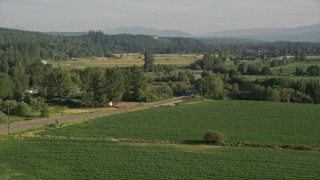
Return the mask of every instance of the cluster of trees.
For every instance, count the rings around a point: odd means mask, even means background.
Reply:
[[[299,76],[306,76],[304,75],[311,76],[320,76],[320,67],[317,65],[312,65],[308,67],[306,71],[303,71],[305,70],[301,67],[297,67],[295,70],[294,75]]]
[[[15,100],[8,100],[4,101],[0,98],[0,115],[1,119],[0,122],[6,120],[5,115],[13,115],[25,117],[33,116],[35,114],[40,114],[41,117],[49,117],[50,113],[49,110],[49,106],[43,101],[45,100],[39,97],[37,98],[32,98],[28,96],[24,100],[19,102]]]
[[[242,74],[243,75],[272,75],[270,68],[273,67],[283,66],[287,64],[287,60],[280,60],[276,59],[272,60],[272,61],[268,59],[254,61],[245,61],[235,60],[234,59],[233,64],[227,66],[225,62],[226,62],[226,60],[225,56],[218,56],[214,54],[210,53],[204,54],[204,58],[199,60],[195,62],[190,65],[191,69],[198,70],[210,70],[214,72],[215,73],[228,74],[228,73],[233,76],[236,75]]]
[[[118,102],[123,100],[130,101],[146,101],[149,94],[147,94],[148,79],[146,78],[142,67],[135,66],[121,69],[117,68],[104,69],[96,67],[94,68],[89,67],[83,70],[72,70],[70,71],[59,68],[54,68],[50,65],[45,65],[39,60],[35,60],[33,64],[29,61],[22,62],[18,61],[14,61],[6,68],[0,68],[0,107],[1,115],[6,114],[9,108],[9,115],[26,116],[33,116],[37,114],[44,117],[48,116],[49,111],[47,103],[54,103],[61,102],[65,105],[71,104],[77,106],[95,107],[98,106],[106,106],[109,101]],[[33,89],[33,93],[27,92]]]
[[[173,70],[171,71],[158,73],[156,78],[154,78],[154,83],[167,83],[168,85],[172,90],[173,95],[175,96],[179,96],[187,94],[191,92],[192,90],[192,86],[194,83],[194,76],[192,72],[187,70],[188,71],[181,71]]]
[[[58,68],[53,68],[49,65],[45,65],[40,62],[36,62],[26,68],[20,64],[15,67],[7,74],[3,72],[0,75],[0,99],[7,99],[12,98],[16,100],[23,100],[26,90],[30,87],[38,89],[40,96],[47,100],[51,100],[55,98],[69,99],[80,98],[83,106],[104,106],[109,101],[120,102],[122,99],[129,100],[141,101],[143,96],[143,91],[145,88],[147,82],[141,67],[133,67],[121,69],[117,68],[103,69],[97,67],[93,68],[89,67],[83,70],[75,70],[69,71]]]
[[[236,71],[241,74],[246,75],[271,75],[271,72],[269,64],[263,63],[264,62],[252,63],[243,62],[238,65]]]
[[[219,70],[220,68],[224,68],[226,59],[220,58],[213,53],[206,53],[203,58],[191,64],[191,68],[197,70],[201,70],[199,69],[206,70]]]
[[[215,99],[224,99],[226,94],[224,90],[224,83],[222,79],[219,75],[215,74],[211,71],[204,71],[202,74],[202,78],[196,81],[195,88],[200,95],[210,98]]]
[[[264,80],[248,80],[238,75],[242,74],[245,75],[274,75],[270,70],[270,67],[275,67],[287,65],[287,60],[283,59],[284,60],[275,59],[271,61],[267,59],[261,60],[255,62],[241,61],[235,60],[234,64],[226,65],[224,59],[212,54],[205,54],[203,59],[197,61],[191,64],[191,68],[194,69],[204,70],[202,74],[202,78],[196,81],[195,86],[197,93],[206,97],[216,99],[222,99],[226,98],[251,100],[274,101],[304,103],[320,103],[320,81],[311,79],[297,80],[286,78],[268,78]],[[295,74],[300,76],[304,75],[313,76],[320,76],[320,68],[316,65],[311,65],[305,73],[301,67],[297,68]]]
[[[147,84],[147,80],[143,73],[142,68],[135,66],[127,68],[123,69],[115,68],[107,69],[93,68],[89,67],[82,71],[81,70],[79,75],[80,79],[80,92],[82,92],[81,100],[81,104],[85,106],[93,106],[91,107],[100,106],[106,106],[109,100],[115,103],[119,102],[123,100],[130,101],[144,101],[146,97],[145,91]]]
[[[239,87],[233,90],[232,96],[236,99],[261,100],[285,102],[304,103],[320,103],[320,81],[316,80],[308,79],[298,80],[287,78],[270,78],[262,80],[251,81],[244,79],[238,78],[234,78],[230,81],[233,87]]]
[[[272,72],[270,68],[285,66],[289,63],[289,60],[283,59],[272,59],[274,60],[267,59],[251,61],[242,61],[237,59],[233,60],[233,64],[226,65],[226,60],[225,56],[221,56],[221,53],[217,55],[213,53],[206,53],[203,58],[191,64],[190,68],[194,70],[209,70],[215,73],[225,74],[229,74],[230,76],[241,75],[239,74],[246,75],[283,75],[284,73],[282,68],[279,69],[279,72]],[[301,67],[297,67],[293,75],[300,76],[320,76],[320,69],[318,65],[313,65],[308,67],[306,71]]]
[[[180,71],[176,66],[168,65],[154,65],[154,60],[153,55],[145,52],[145,65],[141,67],[135,66],[124,68],[111,68],[105,69],[97,67],[88,67],[82,70],[66,70],[59,68],[53,68],[50,64],[44,65],[40,60],[36,60],[32,63],[25,60],[24,64],[18,61],[13,61],[11,65],[6,69],[0,69],[0,99],[3,103],[10,102],[10,113],[15,115],[26,116],[32,112],[39,111],[48,111],[46,103],[54,103],[61,102],[65,105],[69,105],[90,107],[97,107],[106,106],[110,100],[116,103],[122,101],[140,101],[149,102],[171,97],[175,95],[182,95],[192,91],[193,74],[189,71]],[[45,109],[35,109],[33,100],[30,101],[30,96],[37,98],[42,99],[41,107],[45,107]],[[31,87],[38,92],[34,95],[29,95],[26,91]],[[2,103],[3,113],[6,105]],[[17,109],[19,109],[24,109],[24,114]]]
[[[204,71],[201,79],[197,80],[196,85],[196,89],[197,93],[206,97],[216,99],[221,99],[228,98],[246,100],[274,101],[281,102],[308,103],[320,103],[320,80],[305,79],[301,80],[296,80],[288,78],[269,78],[261,80],[257,80],[253,81],[242,77],[231,77],[224,75],[215,74],[211,71]]]

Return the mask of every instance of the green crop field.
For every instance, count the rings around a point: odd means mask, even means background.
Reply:
[[[89,140],[60,140],[52,139],[48,140],[32,139],[30,140],[13,140],[4,142],[0,142],[0,179],[226,179],[237,179],[239,178],[248,179],[316,179],[319,177],[320,156],[319,152],[297,151],[247,148],[213,147],[200,147],[180,145],[149,145],[129,144],[103,141]]]
[[[320,175],[320,153],[316,151],[304,151],[226,146],[222,147],[203,145],[174,143],[174,141],[184,140],[189,141],[199,141],[207,131],[212,129],[222,131],[227,137],[229,142],[241,142],[261,144],[298,145],[320,146],[318,135],[320,131],[320,116],[319,105],[297,104],[245,101],[218,101],[208,100],[200,102],[183,104],[173,107],[162,107],[116,115],[72,125],[49,129],[31,134],[40,136],[0,141],[0,179],[227,179],[317,179]],[[127,140],[134,139],[142,141],[132,142],[122,142],[117,139]],[[151,140],[159,140],[152,143]]]
[[[242,142],[243,143],[250,143],[280,145],[303,145],[319,147],[320,143],[319,135],[320,129],[320,106],[307,104],[295,104],[264,102],[245,101],[206,101],[201,103],[189,104],[184,104],[173,107],[163,107],[101,118],[96,120],[57,129],[51,129],[40,134],[55,136],[95,138],[117,138],[148,140],[169,140],[174,141],[178,140],[191,141],[197,141],[202,140],[204,134],[210,130],[217,130],[224,133],[228,139],[227,142],[232,143]]]

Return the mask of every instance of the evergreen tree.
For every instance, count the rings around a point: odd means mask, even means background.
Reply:
[[[140,67],[134,66],[127,70],[127,72],[125,75],[125,89],[124,98],[125,100],[140,101],[142,100],[143,93],[146,89],[147,82],[147,78],[145,76],[143,72]]]
[[[144,71],[147,72],[152,72],[154,68],[154,64],[155,60],[152,54],[151,54],[147,52],[145,52],[144,57]]]
[[[104,86],[106,94],[106,97],[108,97],[108,99],[116,103],[121,101],[125,91],[124,77],[119,68],[113,68],[111,69],[107,69],[105,72],[105,77]]]
[[[8,74],[4,74],[0,73],[0,99],[6,99],[4,98],[8,97],[12,95],[13,88],[13,84],[11,80],[9,75]]]
[[[25,91],[28,89],[29,85],[29,79],[27,74],[25,70],[25,67],[19,62],[12,70],[12,80],[14,84],[14,95],[17,99],[21,99],[23,96]]]

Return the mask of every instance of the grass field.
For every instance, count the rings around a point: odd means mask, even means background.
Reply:
[[[292,76],[294,75],[286,76],[277,76],[261,75],[240,75],[240,77],[245,77],[247,80],[254,81],[258,79],[263,80],[269,78],[287,78],[295,80],[320,80],[320,77],[316,77],[302,76]]]
[[[312,65],[316,65],[320,66],[320,61],[311,62],[313,61],[309,62],[299,62],[291,63],[285,66],[282,66],[270,69],[275,73],[278,73],[281,67],[283,69],[283,73],[287,74],[291,74],[294,73],[296,68],[299,67],[303,68],[305,72],[307,69],[307,68],[311,66]]]
[[[320,138],[319,140],[320,124],[319,118],[320,116],[319,105],[278,103],[247,101],[206,101],[201,103],[191,104],[185,104],[173,107],[164,107],[112,116],[106,117],[76,125],[63,127],[58,129],[52,129],[41,133],[45,135],[64,136],[68,137],[103,138],[120,138],[146,140],[167,140],[174,141],[178,140],[191,141],[197,141],[202,140],[203,135],[210,130],[217,130],[223,132],[228,138],[227,142],[232,143],[238,142],[279,145],[303,145],[320,147]]]
[[[320,154],[316,152],[275,150],[267,149],[241,148],[219,147],[221,148],[209,147],[203,147],[168,145],[150,145],[129,144],[112,142],[88,140],[46,140],[33,139],[25,140],[0,142],[0,179],[227,179],[315,179],[319,178]]]
[[[74,60],[64,61],[50,61],[48,62],[54,66],[52,67],[61,67],[67,69],[83,69],[87,67],[124,67],[136,65],[141,67],[144,63],[143,59],[141,58],[140,54],[126,54],[121,57],[121,55],[116,53],[114,58],[82,58]],[[197,60],[202,58],[202,55],[190,54],[155,54],[155,64],[164,64],[181,66],[188,65]]]
[[[306,59],[313,60],[319,60],[320,58],[320,56],[318,55],[316,56],[307,56]]]
[[[116,109],[107,107],[103,108],[70,108],[66,106],[49,106],[50,116],[50,118],[53,118],[65,116],[69,116],[79,114],[89,113],[93,112],[102,111],[111,111]],[[28,116],[24,117],[18,116],[10,116],[9,121],[10,119],[10,123],[25,121],[39,119],[40,119],[44,118],[40,116],[40,112],[31,112]],[[0,125],[6,124],[7,123],[7,119],[0,119]]]

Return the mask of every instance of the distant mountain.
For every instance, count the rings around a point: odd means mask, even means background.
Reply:
[[[136,26],[132,27],[120,27],[116,29],[110,30],[109,32],[107,31],[108,34],[131,34],[135,35],[139,34],[148,35],[156,35],[157,32],[159,32],[159,30],[152,28],[147,28]]]
[[[116,29],[112,30],[106,30],[108,31],[104,31],[109,34],[131,34],[135,35],[139,34],[155,36],[162,37],[194,37],[194,35],[182,31],[174,30],[160,30],[153,28],[148,28],[137,26],[133,26],[135,27],[120,27]]]
[[[277,41],[281,40],[288,41],[297,41],[316,42],[320,42],[320,23],[314,25],[304,26],[293,28],[266,28],[248,29],[228,30],[211,33],[206,35],[206,37],[231,38],[248,38],[261,40],[272,41]]]
[[[309,32],[301,33],[297,35],[293,35],[283,36],[284,37],[280,40],[286,40],[300,42],[320,42],[320,31],[316,31],[312,32]]]
[[[27,29],[21,26],[14,25],[16,26],[7,26],[2,28],[5,28],[17,30],[20,30],[27,31]]]

